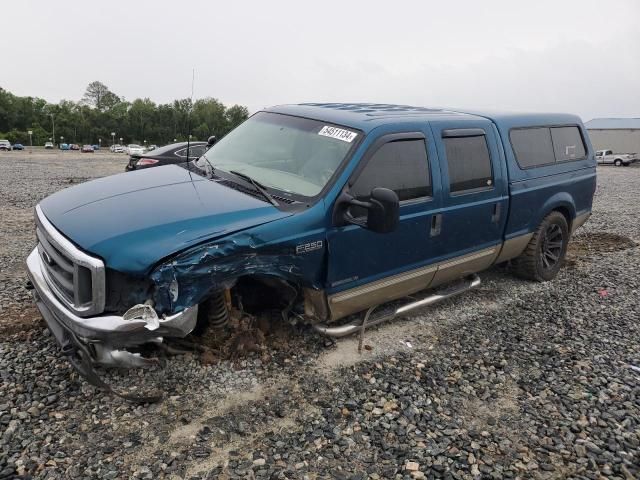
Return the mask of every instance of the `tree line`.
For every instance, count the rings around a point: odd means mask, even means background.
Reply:
[[[204,98],[193,101],[189,98],[176,100],[171,103],[157,104],[147,98],[134,100],[130,102],[110,91],[108,87],[100,82],[96,81],[89,84],[82,99],[78,101],[63,100],[56,104],[50,103],[41,98],[16,96],[0,87],[0,138],[29,145],[28,130],[32,131],[33,145],[41,145],[50,140],[58,144],[62,136],[65,143],[96,144],[101,140],[103,145],[110,145],[112,141],[111,133],[115,133],[115,142],[132,143],[163,144],[186,140],[190,129],[194,140],[205,140],[211,135],[221,137],[248,118],[248,111],[246,107],[238,105],[227,107],[215,98]]]

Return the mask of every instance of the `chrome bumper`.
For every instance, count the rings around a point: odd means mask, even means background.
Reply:
[[[158,319],[159,326],[151,328],[146,320],[138,318],[127,320],[120,316],[104,315],[84,318],[77,316],[58,300],[44,278],[42,261],[36,247],[29,255],[26,262],[29,277],[34,287],[34,298],[37,306],[52,332],[61,346],[79,341],[85,344],[99,344],[108,349],[137,345],[156,340],[161,336],[183,337],[189,334],[196,325],[198,308],[194,306],[174,315]]]

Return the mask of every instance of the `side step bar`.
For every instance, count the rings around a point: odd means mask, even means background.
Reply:
[[[313,325],[314,329],[320,333],[336,338],[343,337],[361,331],[365,328],[379,324],[388,321],[413,310],[437,303],[455,296],[477,287],[481,284],[481,280],[478,275],[474,274],[467,278],[464,284],[452,290],[434,294],[413,302],[400,306],[389,313],[370,319],[371,314],[379,305],[370,308],[366,313],[363,322],[358,321],[343,325],[332,327],[324,323]]]

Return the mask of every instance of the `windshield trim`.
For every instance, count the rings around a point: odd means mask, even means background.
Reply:
[[[260,113],[265,113],[287,117],[298,118],[326,123],[324,124],[347,129],[358,133],[358,137],[353,143],[341,162],[327,182],[317,194],[312,196],[306,196],[295,192],[291,192],[267,185],[265,185],[266,189],[269,193],[276,192],[278,196],[282,196],[307,205],[308,206],[314,205],[319,199],[323,198],[326,194],[333,186],[338,178],[352,159],[355,152],[365,139],[366,135],[364,131],[358,128],[325,120],[326,119],[277,112],[266,110],[260,110],[251,115],[247,120]],[[227,170],[214,166],[216,172],[221,171],[228,174]],[[210,148],[215,149],[215,145]]]

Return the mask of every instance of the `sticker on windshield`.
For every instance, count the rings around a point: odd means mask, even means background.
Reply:
[[[320,135],[325,136],[344,141],[350,143],[357,137],[357,133],[344,129],[334,127],[330,126],[325,126],[317,133]]]

